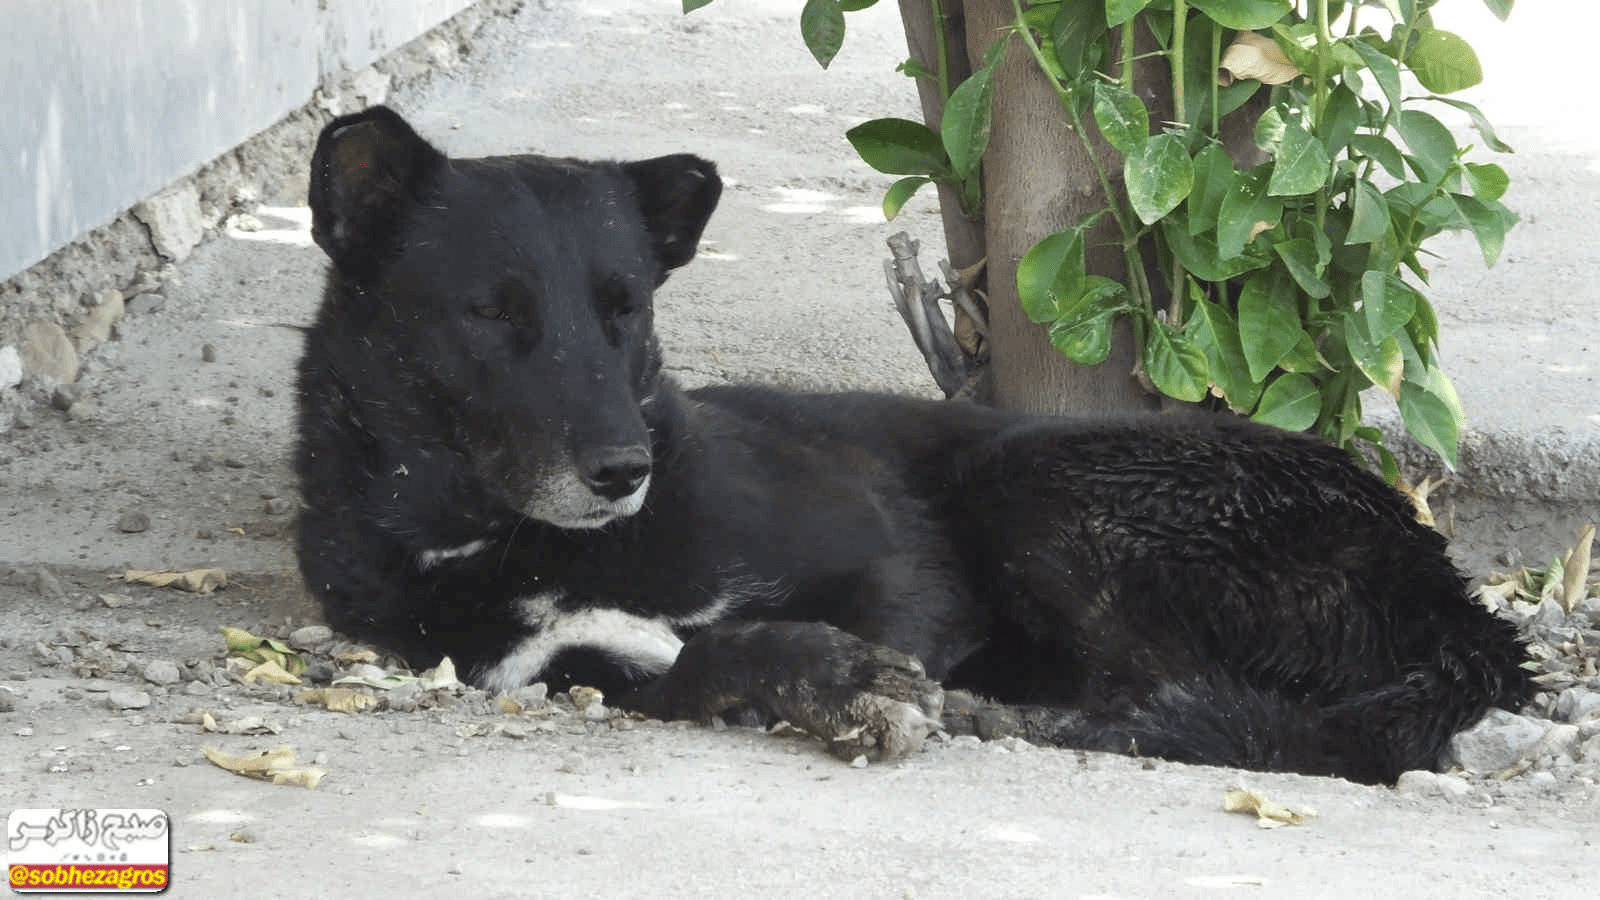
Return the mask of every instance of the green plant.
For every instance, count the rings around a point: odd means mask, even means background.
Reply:
[[[1429,0],[1046,0],[1027,7],[1012,0],[1016,17],[968,79],[951,86],[948,73],[906,63],[907,74],[936,81],[947,104],[939,130],[904,119],[877,119],[853,128],[847,136],[868,165],[901,178],[888,189],[883,209],[890,218],[924,184],[941,181],[958,187],[965,212],[981,214],[980,160],[987,144],[995,68],[1012,40],[1023,46],[1055,91],[1060,111],[1095,159],[1106,208],[1039,242],[1018,264],[1018,296],[1028,317],[1047,328],[1053,345],[1078,364],[1095,365],[1108,358],[1115,320],[1127,316],[1140,350],[1141,374],[1155,390],[1185,402],[1215,397],[1235,411],[1290,430],[1310,430],[1354,451],[1358,440],[1375,445],[1387,477],[1398,473],[1377,429],[1363,424],[1360,392],[1376,384],[1396,397],[1405,427],[1454,466],[1463,414],[1453,388],[1435,360],[1439,323],[1419,285],[1427,283],[1422,244],[1444,230],[1467,229],[1492,265],[1516,217],[1500,202],[1509,180],[1497,165],[1467,161],[1469,152],[1429,110],[1445,104],[1467,114],[1479,138],[1492,150],[1509,151],[1477,108],[1446,95],[1481,81],[1477,57],[1464,40],[1433,25]],[[801,20],[803,38],[825,67],[844,37],[844,10],[868,7],[874,0],[807,0]],[[1255,142],[1268,159],[1241,169],[1218,140],[1219,123],[1263,89],[1271,101],[1256,123]],[[1139,34],[1168,62],[1172,121],[1154,123],[1133,82]],[[1126,275],[1119,281],[1085,268],[1086,228],[1103,215],[1115,221]],[[1227,55],[1266,56],[1271,74],[1220,84]],[[1122,160],[1102,159],[1091,144],[1090,121]],[[1484,0],[1502,20],[1513,0]],[[1404,94],[1407,71],[1427,94]],[[686,11],[710,0],[685,0]]]

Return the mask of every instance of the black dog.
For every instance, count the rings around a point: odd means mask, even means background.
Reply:
[[[687,154],[622,164],[525,157],[446,159],[391,111],[380,107],[330,123],[314,152],[310,197],[317,241],[334,263],[300,369],[301,567],[334,626],[427,665],[448,654],[473,683],[499,691],[533,681],[600,686],[616,704],[659,717],[705,718],[736,709],[790,722],[833,742],[836,751],[883,756],[908,752],[944,717],[1066,746],[1145,753],[1179,760],[1390,781],[1407,769],[1435,767],[1449,737],[1493,706],[1517,707],[1530,692],[1515,631],[1469,598],[1436,533],[1416,523],[1404,498],[1321,441],[1220,417],[1099,423],[1026,417],[971,405],[868,395],[801,395],[745,386],[683,392],[660,373],[651,297],[671,269],[689,262],[721,191],[713,165]],[[944,711],[941,684],[995,700]]]

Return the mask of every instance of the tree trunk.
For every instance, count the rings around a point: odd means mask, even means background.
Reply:
[[[1034,412],[1082,414],[1160,409],[1160,399],[1146,390],[1134,375],[1137,355],[1132,332],[1125,318],[1117,321],[1110,359],[1095,368],[1075,365],[1050,344],[1046,328],[1028,320],[1017,298],[1015,276],[1020,258],[1041,239],[1108,205],[1089,155],[1063,115],[1055,94],[1026,50],[1014,42],[995,76],[991,139],[983,164],[993,402],[1000,407]],[[969,59],[980,60],[988,42],[1015,18],[1010,0],[966,0]],[[1088,270],[1121,281],[1124,267],[1116,224],[1106,215],[1086,235]],[[1121,157],[1095,133],[1090,141],[1116,188],[1121,187]],[[1139,87],[1157,122],[1161,106],[1144,88],[1153,81],[1141,78]]]
[[[1097,157],[1115,191],[1122,192],[1122,157],[1095,132],[1092,118],[1086,118],[1093,155],[1073,133],[1053,91],[1029,53],[1014,38],[995,76],[990,141],[982,163],[984,205],[980,220],[963,215],[955,189],[941,185],[939,192],[948,256],[958,270],[986,258],[985,282],[979,286],[987,301],[989,364],[975,398],[1003,408],[1043,413],[1091,414],[1158,410],[1180,404],[1147,388],[1135,372],[1139,354],[1127,318],[1117,320],[1110,358],[1097,367],[1075,365],[1050,344],[1046,328],[1028,320],[1017,297],[1015,275],[1020,258],[1040,240],[1108,206],[1093,164]],[[911,56],[931,71],[938,71],[936,28],[945,28],[952,89],[980,63],[989,45],[1015,18],[1011,0],[942,0],[944,22],[935,22],[931,0],[898,0]],[[1173,119],[1169,71],[1150,34],[1136,34],[1134,85],[1155,124]],[[1264,158],[1251,139],[1255,123],[1269,99],[1263,90],[1251,102],[1223,119],[1220,139],[1237,164],[1247,167]],[[1125,272],[1119,232],[1111,216],[1102,217],[1086,235],[1088,270],[1122,282]],[[938,84],[917,79],[926,123],[937,131],[944,111]],[[1166,285],[1147,261],[1156,308],[1165,306]],[[1111,35],[1111,58],[1118,57],[1118,34]],[[957,335],[962,333],[962,314],[957,310]]]

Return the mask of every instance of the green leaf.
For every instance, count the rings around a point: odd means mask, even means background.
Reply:
[[[1442,371],[1430,366],[1422,367],[1422,371],[1416,373],[1408,363],[1405,378],[1402,382],[1398,402],[1401,417],[1408,431],[1421,443],[1438,453],[1452,469],[1457,465],[1459,437],[1464,418],[1460,403],[1452,384]]]
[[[1098,311],[1093,315],[1072,320],[1060,320],[1050,327],[1048,335],[1050,341],[1055,348],[1074,362],[1086,366],[1097,366],[1109,359],[1115,319],[1119,311],[1113,309]]]
[[[1306,375],[1287,373],[1277,377],[1266,387],[1252,419],[1258,422],[1290,431],[1305,431],[1315,424],[1321,409],[1321,395],[1315,382]]]
[[[1345,84],[1339,84],[1330,94],[1320,122],[1316,126],[1316,132],[1326,153],[1334,156],[1347,146],[1364,118],[1361,98]]]
[[[1448,94],[1482,83],[1483,73],[1477,55],[1466,41],[1454,33],[1438,29],[1420,29],[1415,34],[1415,44],[1405,61],[1422,86],[1433,93]]]
[[[1433,357],[1431,348],[1437,343],[1438,333],[1438,322],[1431,305],[1424,295],[1419,293],[1415,297],[1416,308],[1413,318],[1406,324],[1406,332],[1410,339],[1413,349],[1418,355],[1420,362],[1431,363]]]
[[[1415,316],[1417,293],[1398,276],[1375,270],[1364,273],[1361,283],[1362,314],[1367,333],[1372,341],[1380,341],[1400,331]]]
[[[1511,13],[1514,4],[1514,0],[1485,0],[1485,4],[1490,11],[1502,22],[1506,21]]]
[[[1236,412],[1247,412],[1254,407],[1261,393],[1262,385],[1250,376],[1248,362],[1245,356],[1236,320],[1223,306],[1201,298],[1196,301],[1191,323],[1192,339],[1206,354],[1209,376],[1213,386]]]
[[[1425,180],[1434,184],[1440,183],[1456,160],[1458,149],[1452,134],[1437,118],[1418,110],[1403,110],[1399,116],[1398,131],[1411,152],[1411,159],[1419,175]]]
[[[1503,249],[1506,234],[1515,220],[1515,216],[1497,201],[1485,201],[1465,194],[1450,194],[1451,198],[1478,242],[1486,264],[1490,266],[1494,265]]]
[[[1099,68],[1107,49],[1107,26],[1104,11],[1092,3],[1081,0],[1060,3],[1050,32],[1053,39],[1055,56],[1066,76],[1064,80],[1073,81],[1086,72]]]
[[[941,123],[941,140],[957,176],[964,179],[969,177],[977,170],[989,141],[994,77],[994,69],[986,67],[974,72],[953,91],[945,107]]]
[[[1069,307],[1085,292],[1086,265],[1082,227],[1074,227],[1047,236],[1028,251],[1017,266],[1016,283],[1021,305],[1031,321],[1038,323],[1054,322],[1061,318]]]
[[[1251,377],[1257,381],[1264,381],[1274,368],[1295,349],[1303,333],[1293,280],[1280,272],[1267,271],[1252,276],[1241,289],[1238,301],[1239,332]]]
[[[1123,24],[1147,6],[1152,0],[1105,0],[1105,21],[1111,27],[1116,27]],[[1071,0],[1071,2],[1081,2],[1087,4],[1088,0]]]
[[[930,178],[923,176],[912,176],[897,180],[886,192],[882,205],[883,212],[886,220],[892,220],[898,215],[905,203],[909,201],[922,186],[931,182]]]
[[[1350,44],[1364,60],[1376,80],[1387,102],[1390,115],[1400,110],[1402,101],[1400,72],[1396,61],[1380,49],[1360,39],[1350,39]]]
[[[1193,235],[1215,228],[1218,224],[1223,198],[1236,180],[1236,172],[1232,160],[1220,143],[1212,143],[1201,149],[1194,159],[1194,182],[1187,200],[1186,219],[1189,233]]]
[[[687,14],[710,4],[713,0],[682,0],[682,13]]]
[[[1500,199],[1509,187],[1509,177],[1499,165],[1491,164],[1465,163],[1463,167],[1467,183],[1473,194],[1481,200],[1489,201]]]
[[[1285,130],[1285,121],[1282,110],[1277,106],[1269,107],[1258,119],[1253,132],[1253,141],[1260,148],[1270,152],[1280,144],[1283,138]]]
[[[895,70],[913,78],[923,78],[937,82],[938,75],[915,58],[908,58],[899,65]]]
[[[1322,269],[1315,244],[1306,237],[1275,243],[1273,249],[1283,261],[1290,274],[1303,292],[1313,298],[1320,299],[1328,297],[1332,289],[1322,277]]]
[[[1266,28],[1280,21],[1293,8],[1291,0],[1190,0],[1190,5],[1224,27],[1237,30],[1252,30]]]
[[[1382,191],[1375,185],[1365,179],[1355,181],[1352,197],[1352,218],[1345,240],[1347,244],[1360,244],[1381,240],[1388,232],[1390,221],[1390,213]]]
[[[1152,383],[1166,395],[1187,402],[1197,402],[1205,397],[1210,383],[1207,360],[1204,351],[1185,335],[1161,320],[1154,320],[1148,329],[1142,362],[1146,373]]]
[[[1272,196],[1293,196],[1310,194],[1321,188],[1328,180],[1330,160],[1322,145],[1296,121],[1289,119],[1285,121],[1285,129],[1282,141],[1275,150],[1275,158],[1271,178],[1267,186],[1267,193]]]
[[[1387,174],[1396,179],[1404,179],[1407,174],[1401,152],[1391,141],[1379,135],[1367,134],[1356,134],[1350,140],[1351,158],[1360,157],[1370,159],[1382,167]]]
[[[1369,330],[1365,318],[1354,312],[1347,314],[1343,324],[1344,344],[1357,368],[1368,380],[1397,397],[1404,369],[1404,359],[1399,340],[1393,335],[1376,339]]]
[[[1219,210],[1216,242],[1219,255],[1224,260],[1238,256],[1253,239],[1252,234],[1276,226],[1281,219],[1284,204],[1268,196],[1265,187],[1267,175],[1261,168],[1236,178],[1224,197]]]
[[[1271,255],[1253,243],[1246,245],[1243,252],[1224,257],[1220,254],[1215,236],[1209,233],[1190,235],[1183,223],[1170,218],[1162,221],[1161,232],[1174,256],[1185,269],[1199,279],[1210,282],[1222,282],[1271,264]]]
[[[1383,433],[1375,427],[1369,426],[1361,426],[1354,429],[1354,436],[1373,445],[1375,450],[1379,453],[1381,470],[1386,481],[1392,485],[1398,481],[1400,475],[1398,466],[1392,454],[1383,443]]]
[[[875,5],[878,0],[840,0],[841,9],[846,12],[854,12],[867,9]]]
[[[800,13],[800,23],[803,40],[813,56],[825,70],[842,47],[846,27],[843,11],[838,0],[808,0]]]
[[[1102,136],[1115,148],[1126,156],[1132,156],[1149,138],[1149,121],[1148,112],[1143,103],[1138,97],[1115,82],[1099,81],[1093,87],[1093,108],[1095,120]]]
[[[887,174],[936,176],[949,173],[949,164],[939,135],[922,123],[898,118],[882,118],[865,122],[847,131],[846,136],[863,160],[874,169]]]
[[[1148,224],[1158,221],[1185,199],[1193,184],[1194,166],[1181,138],[1174,133],[1164,133],[1150,138],[1124,160],[1124,177],[1129,200],[1136,214],[1143,223]]]
[[[1479,134],[1489,148],[1497,152],[1509,153],[1514,152],[1512,147],[1500,140],[1486,116],[1473,104],[1453,98],[1437,97],[1429,97],[1429,99],[1449,105],[1467,114],[1473,127]]]

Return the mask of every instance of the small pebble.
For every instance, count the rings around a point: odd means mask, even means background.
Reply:
[[[217,361],[217,353],[215,347],[211,344],[207,343],[202,346],[201,355],[203,361],[209,363]]]
[[[117,530],[124,533],[141,533],[147,531],[150,526],[150,520],[148,515],[140,511],[131,511],[121,515],[116,524]]]
[[[143,675],[146,680],[156,685],[170,685],[178,683],[182,677],[181,669],[172,660],[153,660],[146,664],[143,670]]]
[[[332,640],[333,636],[332,629],[325,625],[307,625],[293,631],[289,636],[289,641],[292,646],[304,649],[313,649]]]
[[[152,701],[149,694],[143,691],[124,689],[115,689],[107,692],[107,705],[112,709],[120,710],[131,709],[142,709],[148,707]]]

